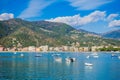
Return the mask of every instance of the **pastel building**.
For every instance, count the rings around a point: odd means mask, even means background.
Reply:
[[[49,48],[48,45],[44,45],[46,46],[40,46],[40,50],[44,52],[47,52]]]
[[[28,49],[28,51],[36,51],[36,50],[35,46],[29,46]]]
[[[0,45],[0,51],[3,51],[4,47]]]

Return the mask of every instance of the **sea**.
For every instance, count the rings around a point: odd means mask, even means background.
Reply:
[[[99,52],[95,53],[91,52],[0,52],[0,80],[120,80],[120,55],[119,51],[118,53],[110,52],[112,53],[106,52]],[[66,58],[75,58],[75,61],[71,62],[66,61]],[[90,65],[86,65],[86,63],[88,64],[92,64]],[[114,56],[111,55],[114,54]]]

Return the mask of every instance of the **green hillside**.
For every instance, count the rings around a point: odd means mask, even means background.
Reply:
[[[73,45],[77,46],[77,44],[75,43],[79,43],[78,47],[79,46],[90,46],[111,45],[120,45],[120,41],[116,40],[108,39],[101,38],[101,36],[94,34],[83,31],[77,30],[70,26],[66,24],[62,23],[51,22],[43,21],[33,21],[35,22],[26,21],[19,19],[13,19],[5,21],[0,21],[0,45],[3,45],[5,47],[19,47],[36,46],[47,45],[52,46],[56,46],[69,45],[69,46]]]

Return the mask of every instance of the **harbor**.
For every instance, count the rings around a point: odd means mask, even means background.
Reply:
[[[22,79],[31,80],[117,80],[120,78],[119,76],[120,68],[119,70],[120,64],[120,60],[119,58],[120,54],[118,53],[114,55],[119,56],[117,57],[110,57],[113,55],[110,53],[93,53],[91,52],[85,53],[59,52],[51,52],[47,53],[41,52],[43,53],[30,52],[32,53],[26,52],[17,52],[15,53],[11,52],[8,52],[4,53],[0,53],[0,79],[3,80],[12,80],[10,79],[17,80],[24,80]],[[95,57],[93,56],[98,56],[100,57]],[[70,60],[73,59],[74,59],[74,61]],[[89,56],[89,58],[86,57]]]

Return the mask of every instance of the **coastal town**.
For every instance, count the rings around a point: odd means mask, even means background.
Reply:
[[[51,47],[47,45],[43,45],[39,47],[32,46],[21,48],[14,47],[12,48],[4,48],[1,44],[0,46],[0,51],[12,51],[10,52],[16,51],[27,52],[25,51],[32,52],[44,52],[53,51],[62,52],[60,51],[68,52],[66,51],[71,52],[91,52],[89,51],[93,52],[100,51],[100,49],[105,48],[111,47],[109,46],[98,46],[84,47],[71,46],[67,46],[55,47]],[[119,46],[113,46],[114,49],[120,48]],[[120,50],[115,50],[118,51]]]

